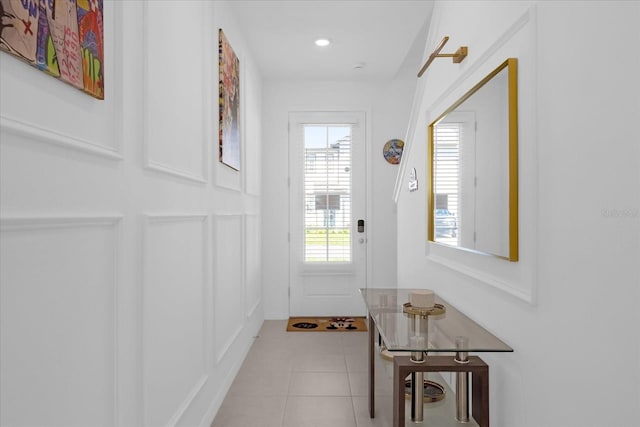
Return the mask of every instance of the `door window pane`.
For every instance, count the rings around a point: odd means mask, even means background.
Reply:
[[[314,263],[347,263],[351,261],[351,127],[347,125],[304,125],[304,132],[304,232],[304,261]]]

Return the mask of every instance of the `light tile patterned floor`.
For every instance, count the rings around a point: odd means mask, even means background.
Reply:
[[[381,415],[372,421],[369,417],[367,406],[367,332],[286,332],[286,321],[265,321],[263,326],[211,427],[386,427],[391,425],[390,419],[382,415],[382,411],[391,414],[390,408],[383,409],[385,405],[390,405],[390,382],[379,381],[378,395],[389,395],[388,399],[378,399]]]

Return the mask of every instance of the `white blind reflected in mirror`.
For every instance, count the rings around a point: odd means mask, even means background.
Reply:
[[[304,132],[304,225],[304,261],[311,263],[348,263],[352,260],[351,233],[351,158],[352,154],[351,145],[352,134],[350,125],[304,125]]]
[[[452,244],[456,244],[458,236],[458,225],[461,219],[459,206],[460,192],[460,146],[461,128],[459,123],[439,123],[434,130],[434,195],[435,199],[434,220],[435,235],[436,241]]]

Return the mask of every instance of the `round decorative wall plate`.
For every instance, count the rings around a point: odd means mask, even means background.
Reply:
[[[383,148],[383,155],[386,161],[391,164],[399,164],[400,162],[404,146],[404,141],[397,139],[392,139],[387,141]]]

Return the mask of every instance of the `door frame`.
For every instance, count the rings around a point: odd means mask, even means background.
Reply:
[[[353,114],[362,113],[364,116],[364,145],[363,149],[364,153],[365,212],[364,217],[366,224],[365,272],[364,287],[369,288],[373,270],[372,262],[373,246],[375,241],[372,217],[372,186],[370,181],[372,166],[372,115],[370,108],[342,108],[338,107],[330,108],[292,108],[287,109],[287,189],[288,193],[287,202],[287,208],[288,222],[287,226],[288,240],[287,267],[287,276],[288,280],[287,287],[287,309],[290,316],[291,313],[292,265],[291,267],[292,249],[291,240],[292,222],[290,214],[291,212],[291,177],[290,175],[292,158],[289,154],[291,149],[290,131],[292,114],[350,113]],[[395,283],[388,286],[395,286]]]

